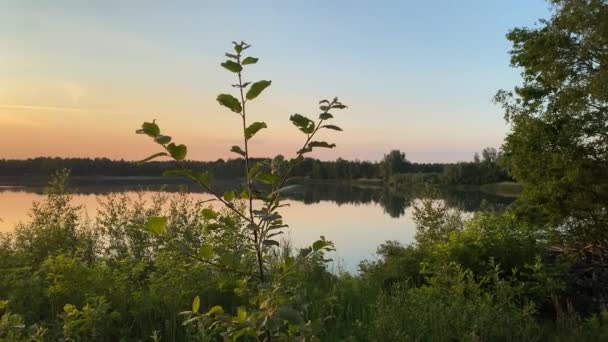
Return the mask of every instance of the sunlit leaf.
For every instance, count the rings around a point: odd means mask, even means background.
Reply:
[[[248,314],[245,308],[241,307],[240,306],[237,310],[237,319],[241,320],[241,321],[246,319],[248,315]]]
[[[206,208],[201,211],[201,215],[202,215],[204,219],[209,220],[213,220],[217,219],[218,215],[218,213],[214,211],[215,210],[208,208]]]
[[[224,311],[222,307],[218,305],[214,306],[205,314],[209,315],[218,314],[222,314]]]
[[[204,259],[211,259],[213,255],[213,249],[211,245],[207,244],[203,244],[199,249],[199,256],[203,258]]]
[[[200,304],[200,297],[198,296],[196,296],[193,301],[192,304],[192,312],[197,313],[199,312]]]
[[[230,202],[235,198],[235,192],[233,191],[226,191],[223,196],[225,201]]]
[[[152,217],[148,218],[145,224],[146,229],[151,232],[157,235],[159,235],[163,234],[166,229],[167,221],[168,221],[167,217]]]

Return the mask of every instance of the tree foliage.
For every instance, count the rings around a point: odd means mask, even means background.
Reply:
[[[608,105],[608,2],[601,0],[553,0],[554,11],[550,20],[543,20],[536,28],[515,28],[506,37],[514,44],[511,53],[511,63],[522,70],[523,83],[510,92],[500,90],[495,99],[505,108],[505,117],[512,127],[504,145],[505,164],[514,177],[525,186],[524,196],[526,205],[534,207],[534,210],[525,210],[525,216],[539,223],[548,223],[554,227],[560,227],[559,232],[571,241],[608,243],[606,234],[608,198]]]

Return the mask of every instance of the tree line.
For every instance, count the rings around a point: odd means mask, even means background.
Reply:
[[[499,152],[492,148],[485,148],[482,153],[482,160],[476,154],[473,162],[443,163],[418,163],[407,160],[404,153],[398,150],[394,150],[385,155],[381,161],[346,160],[341,158],[333,161],[324,161],[308,157],[294,167],[293,176],[316,180],[341,180],[382,179],[388,182],[393,179],[401,180],[405,178],[411,179],[418,177],[418,183],[422,181],[452,185],[461,184],[483,184],[497,182],[511,179],[498,163]],[[112,177],[127,176],[148,177],[159,176],[175,167],[175,163],[168,161],[152,161],[145,163],[123,160],[114,160],[107,158],[75,158],[39,157],[21,160],[0,159],[0,177],[45,177],[63,169],[69,169],[72,176],[105,176]],[[243,159],[220,159],[213,161],[200,161],[186,160],[181,163],[192,169],[211,173],[215,179],[238,179],[243,177],[242,171],[244,166]],[[254,162],[263,162],[263,158],[250,158]]]

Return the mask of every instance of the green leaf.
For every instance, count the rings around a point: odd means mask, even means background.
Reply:
[[[341,131],[343,130],[339,127],[335,125],[324,125],[321,127],[328,129],[339,131]]]
[[[240,306],[237,310],[237,319],[241,321],[244,321],[248,316],[248,314],[245,308],[241,307]]]
[[[309,134],[313,132],[315,128],[315,124],[313,121],[306,117],[302,115],[298,114],[295,114],[290,117],[290,119],[294,125],[300,129],[303,133]]]
[[[192,304],[192,312],[197,313],[199,312],[200,304],[200,297],[198,296],[196,296],[193,301]]]
[[[218,213],[214,211],[215,210],[208,208],[206,208],[202,210],[201,213],[204,219],[209,220],[213,220],[217,219],[218,215]]]
[[[163,145],[170,143],[172,139],[170,136],[160,135],[154,139],[156,143]]]
[[[262,163],[260,163],[258,162],[251,167],[248,173],[249,180],[255,178],[260,171],[262,167]]]
[[[186,158],[187,154],[187,148],[184,144],[176,145],[173,142],[166,147],[172,157],[176,160],[183,160]]]
[[[257,63],[258,59],[259,58],[251,57],[247,57],[242,61],[242,65],[246,65],[253,64]]]
[[[242,52],[243,50],[243,45],[242,47],[243,42],[241,42],[241,44],[238,43],[234,41],[232,42],[234,45],[234,50],[238,53]]]
[[[262,122],[255,122],[245,129],[245,136],[246,140],[250,139],[260,130],[267,127],[266,123]]]
[[[222,314],[224,311],[222,307],[218,305],[214,306],[207,312],[207,315],[220,314]]]
[[[161,235],[166,229],[167,221],[168,221],[167,217],[149,217],[145,224],[146,229],[151,232],[157,235]]]
[[[230,151],[238,154],[242,156],[243,157],[247,156],[246,155],[245,151],[242,150],[241,147],[235,145],[234,147],[233,145]]]
[[[143,163],[149,161],[158,157],[165,156],[170,156],[166,153],[164,152],[161,152],[154,154],[144,159],[139,161],[139,163]]]
[[[207,244],[204,244],[200,247],[199,252],[199,256],[205,259],[211,259],[213,255],[213,249],[211,245]]]
[[[228,53],[224,54],[226,55],[226,57],[234,59],[237,59],[238,57],[239,56],[232,54]]]
[[[257,175],[257,179],[265,183],[273,185],[277,184],[280,180],[280,176],[273,174],[265,173],[264,173]]]
[[[319,119],[324,120],[332,119],[333,117],[333,115],[329,113],[322,113],[319,115]]]
[[[264,245],[269,246],[267,247],[277,246],[275,247],[280,247],[280,243],[278,241],[274,240],[272,240],[268,239],[263,241]]]
[[[317,147],[328,148],[334,148],[336,145],[332,143],[332,144],[322,141],[312,141],[307,145],[311,148]]]
[[[249,100],[252,100],[256,98],[261,92],[269,86],[271,85],[271,81],[263,80],[253,83],[249,89],[246,94],[246,98]]]
[[[221,63],[221,67],[222,66],[226,69],[234,73],[238,73],[238,72],[242,71],[242,66],[236,62],[235,62],[231,60],[228,60],[223,63]]]
[[[145,134],[153,138],[155,138],[160,135],[160,130],[159,126],[155,123],[154,119],[153,122],[144,122],[141,129],[136,131],[137,134]]]
[[[241,113],[242,109],[242,108],[241,104],[239,100],[233,96],[229,94],[222,94],[218,95],[217,100],[222,106],[226,107],[232,111],[236,113]]]
[[[233,191],[228,191],[224,193],[224,197],[223,195],[225,201],[230,202],[235,198],[235,192]]]
[[[322,249],[326,249],[328,247],[333,246],[333,243],[330,241],[325,240],[323,236],[322,239],[315,241],[312,246],[314,252],[316,252]]]

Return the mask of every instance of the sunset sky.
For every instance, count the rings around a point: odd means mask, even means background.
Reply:
[[[341,158],[379,160],[388,149],[399,148],[414,162],[470,160],[474,152],[486,146],[499,147],[508,128],[498,107],[490,102],[493,95],[499,88],[511,88],[519,82],[519,71],[509,67],[507,31],[516,26],[532,26],[540,18],[549,16],[549,5],[543,0],[330,1],[50,1],[4,0],[0,6],[0,158],[25,158],[39,156],[88,157],[102,156],[119,159],[139,159],[157,150],[147,138],[133,134],[143,120],[156,119],[164,132],[190,148],[189,158],[205,160],[230,157],[229,147],[240,142],[238,117],[215,102],[218,93],[233,91],[234,76],[219,66],[234,40],[244,40],[254,46],[247,51],[261,60],[246,70],[247,80],[270,79],[273,85],[248,108],[253,120],[266,122],[270,128],[258,134],[253,142],[254,155],[292,154],[303,138],[287,119],[294,112],[316,116],[317,100],[337,96],[351,108],[336,114],[336,121],[345,131],[328,139],[338,144],[336,149],[315,155],[323,159]]]

